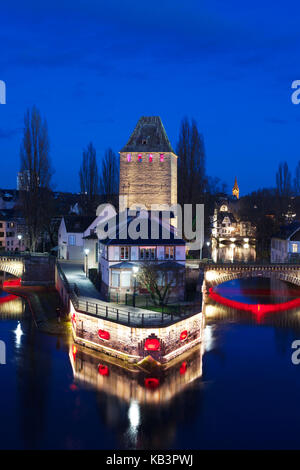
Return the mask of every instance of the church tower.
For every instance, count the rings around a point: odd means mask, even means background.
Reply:
[[[237,181],[237,179],[235,176],[235,180],[234,185],[232,191],[232,195],[235,196],[238,200],[239,198],[239,189]]]
[[[159,205],[166,204],[168,205],[177,204],[177,157],[172,148],[161,120],[159,116],[154,116],[146,117],[142,116],[139,120],[128,142],[120,152],[120,175],[119,198],[119,208],[120,212],[131,206],[138,207],[144,205],[148,210],[153,205]]]

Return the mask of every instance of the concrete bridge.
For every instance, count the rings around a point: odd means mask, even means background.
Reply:
[[[54,284],[55,276],[55,258],[46,254],[31,253],[22,254],[24,253],[4,254],[0,254],[0,270],[22,279],[22,285],[49,285]]]
[[[202,290],[205,294],[208,292],[210,287],[213,287],[230,280],[255,277],[259,277],[279,279],[300,286],[300,265],[292,264],[237,264],[209,264],[204,266],[204,277]]]

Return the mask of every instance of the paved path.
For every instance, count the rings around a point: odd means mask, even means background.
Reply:
[[[86,276],[84,270],[84,265],[80,263],[74,262],[75,263],[70,262],[66,262],[60,261],[59,263],[66,276],[66,277],[71,286],[72,285],[76,284],[79,290],[79,295],[83,297],[91,298],[100,300],[104,300],[104,298],[101,294],[95,287],[91,281]]]

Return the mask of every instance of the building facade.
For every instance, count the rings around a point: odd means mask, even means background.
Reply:
[[[235,211],[233,206],[226,200],[222,200],[216,205],[212,219],[212,229],[211,231],[213,242],[241,242],[250,243],[255,242],[256,232],[256,228],[250,221],[240,218],[237,211]]]
[[[292,260],[300,262],[300,222],[294,222],[286,226],[282,226],[279,232],[271,238],[271,263],[283,263],[292,261]]]

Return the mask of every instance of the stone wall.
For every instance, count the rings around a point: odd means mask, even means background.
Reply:
[[[70,303],[70,310],[74,337],[75,341],[93,349],[103,351],[110,355],[134,362],[138,362],[145,357],[150,355],[156,360],[162,363],[167,362],[191,348],[201,341],[203,317],[201,312],[164,328],[153,327],[141,328],[127,326],[76,311],[71,301]],[[159,350],[151,351],[145,349],[145,341],[149,339],[159,340]],[[106,339],[99,338],[99,330],[101,330],[101,334],[106,335]],[[182,339],[181,334],[186,331],[186,337]]]
[[[53,285],[55,282],[55,258],[51,256],[24,256],[24,271],[22,277],[22,285]]]
[[[137,160],[140,153],[131,153],[131,162],[127,160],[127,153],[120,153],[120,184],[119,188],[120,200],[120,212],[133,205],[145,205],[148,210],[152,204],[167,204],[169,205],[177,203],[177,156],[172,153],[164,153],[164,161],[160,162],[160,153],[154,152],[152,162],[149,161],[149,153],[141,153],[142,157],[142,161]],[[125,195],[127,198],[127,204],[124,199]]]

